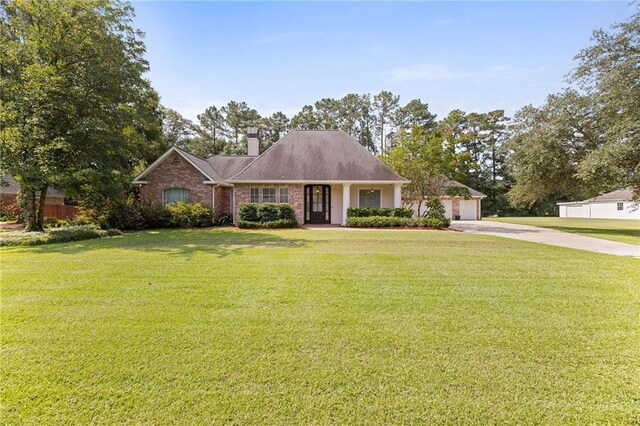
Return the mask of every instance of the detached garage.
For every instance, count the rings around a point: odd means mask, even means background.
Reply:
[[[582,201],[574,202],[556,203],[559,207],[559,217],[572,218],[593,218],[616,219],[640,219],[640,207],[637,203],[632,201],[633,194],[630,189],[624,189],[615,191]]]
[[[487,196],[456,181],[450,181],[442,193],[446,193],[449,188],[462,188],[468,190],[469,195],[465,197],[457,196],[442,195],[440,198],[445,208],[445,217],[451,220],[481,220],[481,199]],[[424,214],[426,202],[422,202],[420,209],[417,203],[413,204],[412,208],[414,211],[414,217]]]

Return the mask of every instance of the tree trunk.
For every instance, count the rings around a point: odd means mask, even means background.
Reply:
[[[37,213],[36,215],[37,227],[39,231],[44,231],[44,212],[48,187],[48,185],[44,185],[40,190],[40,194]]]
[[[18,198],[18,203],[20,208],[21,214],[25,224],[25,232],[35,232],[39,231],[37,224],[37,220],[35,208],[35,191],[31,190],[25,191],[21,189]]]

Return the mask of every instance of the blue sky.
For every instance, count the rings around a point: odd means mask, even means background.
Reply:
[[[590,44],[591,30],[624,20],[636,9],[627,2],[417,2],[397,3],[223,2],[143,2],[133,2],[137,15],[134,24],[146,33],[147,56],[151,67],[149,77],[165,105],[192,119],[210,105],[221,106],[230,100],[244,101],[264,115],[280,110],[290,117],[303,106],[325,97],[341,97],[348,93],[377,93],[382,90],[389,90],[401,96],[401,104],[420,97],[441,118],[454,108],[480,112],[501,108],[512,114],[526,104],[540,105],[547,95],[565,86],[564,77],[574,66],[573,55]]]

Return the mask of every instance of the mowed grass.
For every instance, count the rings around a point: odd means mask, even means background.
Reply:
[[[630,219],[601,219],[579,218],[539,217],[503,217],[499,218],[485,218],[484,220],[535,226],[550,228],[566,232],[578,234],[591,237],[604,239],[632,244],[640,245],[640,220]]]
[[[2,265],[2,422],[9,424],[197,424],[226,423],[239,424],[576,423],[632,424],[640,422],[640,260],[592,253],[487,236],[440,231],[336,231],[303,229],[282,231],[192,230],[149,231],[91,241],[0,250]]]

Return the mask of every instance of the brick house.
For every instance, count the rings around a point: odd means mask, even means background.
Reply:
[[[290,132],[263,153],[258,152],[259,146],[256,129],[249,129],[248,156],[213,156],[205,160],[176,147],[171,148],[134,179],[134,183],[140,185],[141,197],[147,201],[165,204],[178,201],[200,202],[210,206],[216,215],[228,213],[237,221],[237,207],[244,202],[273,202],[288,203],[293,206],[298,224],[328,224],[345,225],[347,207],[402,207],[401,188],[408,181],[395,173],[347,134],[337,130],[294,130]],[[479,218],[479,197],[473,214],[473,219]]]

